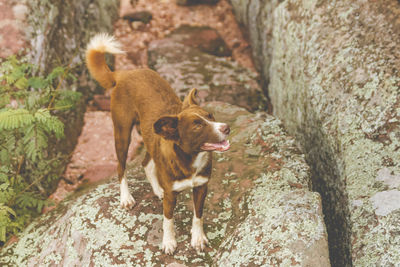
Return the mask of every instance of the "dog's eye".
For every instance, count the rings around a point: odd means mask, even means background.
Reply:
[[[210,113],[207,115],[207,118],[212,119],[214,119],[213,115]]]
[[[201,120],[195,120],[192,122],[196,125],[202,125],[203,123],[203,121]]]
[[[204,124],[202,120],[194,120],[193,123],[194,123],[194,127],[193,128],[197,130],[197,129],[201,129],[202,128]]]

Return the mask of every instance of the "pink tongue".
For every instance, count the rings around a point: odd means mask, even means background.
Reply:
[[[202,149],[209,150],[225,151],[229,149],[230,147],[229,141],[225,140],[219,143],[205,143],[202,147]]]

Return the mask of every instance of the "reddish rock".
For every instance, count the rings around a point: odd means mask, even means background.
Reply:
[[[94,104],[99,110],[104,111],[110,111],[110,98],[109,96],[101,95],[94,95]]]

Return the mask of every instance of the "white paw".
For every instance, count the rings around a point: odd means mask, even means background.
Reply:
[[[175,238],[165,238],[164,236],[162,244],[162,248],[165,254],[172,255],[174,252],[177,246],[177,242],[176,242]]]
[[[208,246],[208,240],[206,236],[202,230],[201,233],[197,231],[192,231],[192,233],[191,246],[197,251],[203,251],[206,246],[207,244]]]
[[[131,194],[129,193],[130,194],[121,195],[121,199],[120,204],[121,207],[126,209],[130,209],[135,205],[135,201]]]
[[[156,196],[161,200],[163,199],[164,195],[164,190],[160,187],[156,187],[152,189],[154,190],[153,191]]]

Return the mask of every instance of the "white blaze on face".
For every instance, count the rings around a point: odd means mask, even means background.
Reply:
[[[218,137],[219,141],[218,143],[207,143],[203,144],[201,148],[204,150],[213,151],[218,151],[223,152],[229,149],[230,148],[230,144],[228,140],[226,140],[228,134],[226,134],[220,130],[228,126],[224,123],[210,121],[198,114],[195,115],[199,116],[202,119],[208,124],[212,127],[214,134]]]
[[[195,115],[199,116],[202,119],[208,124],[212,126],[213,131],[220,139],[220,141],[224,141],[227,136],[227,135],[220,131],[221,128],[227,125],[224,123],[210,121],[208,120],[202,116],[198,114]]]

